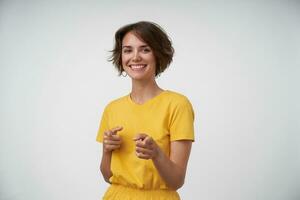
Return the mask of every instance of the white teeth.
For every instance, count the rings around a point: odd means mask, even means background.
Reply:
[[[131,65],[131,68],[134,69],[140,69],[146,66],[147,65]]]

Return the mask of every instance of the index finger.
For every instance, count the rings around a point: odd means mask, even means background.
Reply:
[[[133,139],[135,141],[140,140],[144,140],[148,135],[143,133],[139,133],[138,135],[137,133]]]
[[[112,129],[111,130],[112,135],[115,135],[117,132],[122,130],[124,128],[122,126],[118,126]]]

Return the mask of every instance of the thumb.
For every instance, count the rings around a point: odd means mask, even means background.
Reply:
[[[148,136],[147,136],[145,140],[144,139],[145,144],[151,145],[153,142],[152,137]]]
[[[142,133],[140,133],[136,135],[135,136],[133,139],[135,141],[139,140],[143,140],[149,135]]]
[[[122,130],[124,128],[122,126],[118,126],[116,127],[112,129],[111,128],[112,135],[116,135],[117,132]]]

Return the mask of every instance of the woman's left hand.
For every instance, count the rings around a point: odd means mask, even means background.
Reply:
[[[159,152],[159,147],[153,139],[153,138],[143,133],[139,133],[141,134],[137,134],[133,140],[135,141],[136,145],[136,154],[138,158],[145,159],[153,159],[157,157]]]

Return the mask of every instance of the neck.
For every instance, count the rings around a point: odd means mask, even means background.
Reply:
[[[159,94],[159,93],[163,91],[157,84],[155,80],[155,79],[151,81],[146,81],[144,82],[140,81],[132,80],[132,90],[130,95],[133,101],[139,104],[143,104],[143,103]]]

